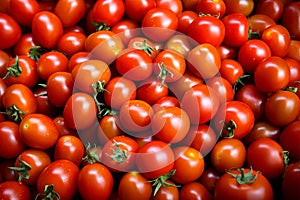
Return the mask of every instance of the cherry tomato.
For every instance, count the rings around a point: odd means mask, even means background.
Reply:
[[[125,3],[125,11],[129,18],[133,20],[138,23],[140,23],[142,20],[145,14],[151,9],[156,7],[156,1],[154,0],[142,1],[144,0],[125,0],[124,5]]]
[[[226,10],[225,15],[232,13],[240,13],[246,16],[250,15],[252,12],[254,8],[254,0],[223,0],[226,6]]]
[[[199,182],[212,194],[214,194],[216,184],[222,174],[218,171],[211,165],[206,165],[204,171],[199,179]]]
[[[284,4],[282,0],[264,0],[260,1],[256,4],[255,11],[256,14],[264,14],[270,17],[276,22],[281,18],[284,8]]]
[[[213,197],[209,192],[201,183],[195,182],[190,182],[185,184],[184,184],[180,191],[180,198],[181,200],[198,199],[203,199],[212,200],[213,198]]]
[[[198,18],[198,14],[195,12],[190,10],[186,10],[184,11],[178,15],[178,26],[177,31],[181,32],[182,33],[187,34],[188,32],[189,27],[192,22],[197,18]]]
[[[244,70],[241,64],[237,61],[233,59],[222,59],[220,69],[220,73],[221,77],[225,78],[231,85],[234,85],[239,78],[244,75]]]
[[[254,14],[250,16],[249,17],[250,31],[251,31],[249,36],[251,37],[249,38],[260,38],[264,30],[270,26],[276,24],[276,23],[272,18],[267,15],[263,14]],[[257,34],[259,35],[256,35]]]
[[[72,72],[72,71],[76,65],[85,61],[89,60],[89,52],[81,51],[79,52],[78,52],[72,55],[69,60],[68,67],[68,71],[71,72]]]
[[[21,29],[19,25],[14,18],[9,15],[4,13],[0,13],[0,32],[1,36],[0,45],[0,49],[3,50],[8,48],[11,47],[16,44],[18,40],[21,36]]]
[[[75,131],[77,130],[72,129],[69,127],[67,125],[64,118],[60,113],[59,115],[58,115],[54,118],[53,119],[54,122],[59,132],[59,137],[62,137],[64,135],[71,135],[78,136],[77,132]]]
[[[69,56],[71,56],[78,52],[84,51],[85,49],[85,44],[86,36],[84,33],[78,32],[67,32],[61,36],[57,43],[57,49],[60,51],[65,53]]]
[[[231,84],[224,78],[220,76],[216,76],[212,78],[207,80],[206,83],[209,86],[219,94],[220,103],[229,102],[227,101],[232,101],[234,98],[234,89],[233,89]]]
[[[300,174],[300,163],[298,162],[290,164],[287,168],[286,168],[282,183],[282,185],[283,199],[286,200],[296,198],[296,199],[300,197],[299,188],[300,184],[299,180]]]
[[[216,0],[218,1],[210,0],[200,0],[202,1],[198,1],[196,8],[196,12],[199,13],[207,14],[215,16],[219,16],[217,17],[222,18],[224,15],[226,10],[226,6],[223,0]]]
[[[8,54],[4,51],[3,52],[0,48],[0,75],[2,78],[5,74],[5,72],[9,64],[10,60],[10,58]]]
[[[117,136],[120,136],[124,134],[120,127],[119,126],[119,119],[117,115],[106,115],[100,119],[97,133],[97,137],[100,143],[101,144],[103,145],[111,139]]]
[[[28,187],[25,185],[16,181],[6,181],[2,183],[0,183],[0,198],[2,199],[6,199],[23,200],[30,200],[31,198],[31,193]]]
[[[298,60],[296,61],[300,62],[300,58],[299,54],[300,50],[300,41],[296,40],[291,40],[289,48],[288,53],[286,56],[293,59]]]
[[[37,42],[34,39],[32,33],[24,33],[26,34],[22,34],[21,36],[15,45],[14,45],[13,49],[14,55],[19,55],[17,56],[25,55],[31,57],[29,58],[33,58],[33,56],[31,56],[30,49],[38,46]]]
[[[299,31],[300,31],[299,26],[299,21],[293,19],[299,19],[300,13],[300,4],[299,2],[295,2],[293,1],[285,6],[282,14],[282,18],[281,22],[284,27],[288,30],[291,35],[295,40],[299,40],[300,36]]]
[[[294,121],[285,127],[282,131],[280,135],[280,140],[279,142],[283,149],[289,152],[289,158],[293,159],[294,160],[300,160],[299,145],[298,146],[299,138],[300,140],[299,134],[297,134],[300,127],[300,121]]]
[[[300,81],[300,62],[299,62],[294,59],[290,58],[286,57],[288,58],[284,58],[287,63],[289,67],[290,75],[288,86],[293,86],[298,83],[297,82],[299,79]]]
[[[53,117],[54,117],[60,112],[59,108],[50,103],[49,101],[47,89],[44,87],[39,87],[34,90],[34,95],[36,99],[37,107],[37,108],[36,112],[39,113],[46,115],[52,118]]]
[[[166,96],[164,97],[163,97],[157,100],[152,107],[155,113],[162,109],[169,107],[180,107],[180,104],[177,98],[172,96]]]
[[[125,46],[128,45],[129,41],[133,38],[138,36],[141,34],[140,25],[136,22],[132,20],[127,19],[123,19],[116,23],[110,30],[115,33],[119,35],[121,38]]]

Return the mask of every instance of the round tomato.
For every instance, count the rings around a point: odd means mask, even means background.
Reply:
[[[206,165],[204,171],[199,179],[199,182],[212,194],[214,194],[215,188],[217,182],[220,178],[220,176],[224,173],[221,173],[214,168],[214,167],[210,165]]]
[[[151,9],[156,7],[156,0],[150,0],[146,1],[142,0],[126,0],[124,1],[125,7],[125,11],[128,17],[138,23],[142,22],[143,19],[146,13]]]
[[[217,17],[222,18],[224,15],[226,10],[226,6],[223,0],[213,1],[215,0],[201,0],[200,2],[199,0],[196,6],[196,12],[199,13],[207,14],[215,16],[219,16]]]
[[[129,44],[128,43],[132,38],[136,37],[141,34],[141,32],[140,25],[134,21],[132,20],[127,19],[123,19],[118,22],[113,26],[112,25],[111,31],[119,35],[121,38],[125,46]]]
[[[299,190],[300,184],[300,162],[296,162],[291,164],[286,168],[282,183],[282,188],[283,198],[284,200],[293,199],[295,198],[296,199],[300,198],[300,194]]]
[[[2,199],[6,199],[23,200],[30,200],[31,198],[31,193],[28,187],[25,185],[16,181],[4,181],[6,182],[0,183],[0,198]]]
[[[162,109],[169,107],[180,107],[180,104],[177,98],[172,96],[166,96],[164,97],[163,97],[157,100],[153,106],[152,104],[152,107],[155,113]]]
[[[246,0],[248,1],[242,0],[223,0],[226,6],[226,10],[225,15],[232,13],[240,13],[246,16],[250,15],[252,12],[254,8],[254,0]]]
[[[10,61],[10,58],[8,54],[4,51],[3,52],[0,48],[0,75],[2,78],[5,74],[5,73]]]
[[[100,143],[101,144],[103,145],[111,139],[117,136],[123,135],[123,132],[119,126],[119,120],[117,115],[106,115],[100,119],[97,133],[97,137]]]
[[[250,31],[251,31],[249,36],[253,39],[254,38],[260,38],[264,30],[270,26],[276,24],[276,23],[272,18],[267,15],[263,14],[254,14],[250,16],[249,17]]]
[[[87,36],[83,33],[79,32],[68,32],[64,34],[63,34],[58,41],[57,45],[57,49],[62,52],[66,53],[69,56],[75,55],[74,54],[85,50],[85,41]]]
[[[257,3],[255,7],[255,13],[258,14],[264,14],[268,16],[274,20],[276,22],[281,18],[284,8],[284,4],[282,0],[262,0],[258,2]]]
[[[187,34],[188,32],[189,27],[192,22],[197,18],[198,18],[199,15],[195,12],[190,10],[186,10],[184,11],[178,15],[178,26],[177,31],[181,32],[182,33]]]
[[[195,182],[190,182],[183,185],[180,191],[180,200],[201,199],[210,200],[214,199],[213,198],[213,196],[209,192],[201,183],[197,182],[193,181]]]
[[[221,104],[225,102],[232,101],[234,98],[234,90],[232,86],[227,79],[224,78],[220,76],[216,76],[212,78],[211,78],[206,81],[206,84],[209,86],[219,94],[220,104],[221,102]]]
[[[19,56],[23,55],[27,55],[28,56],[32,59],[37,60],[38,54],[35,58],[35,55],[31,53],[33,50],[34,49],[39,49],[37,42],[35,41],[34,40],[32,33],[24,33],[26,34],[22,34],[22,35],[14,46],[13,49],[14,55],[19,55]]]
[[[300,31],[299,27],[300,23],[298,19],[299,19],[300,15],[300,4],[299,2],[295,2],[293,1],[285,6],[284,9],[282,16],[282,25],[288,30],[291,35],[295,40],[299,40],[300,38]]]
[[[4,13],[0,13],[0,33],[1,37],[0,42],[0,49],[2,49],[3,50],[13,46],[14,45],[15,45],[21,36],[21,29],[19,25],[15,20],[14,18],[9,15]]]
[[[294,121],[285,127],[282,131],[280,135],[280,139],[279,142],[283,149],[289,152],[289,157],[294,160],[300,160],[300,152],[299,143],[300,137],[298,133],[299,133],[300,125],[300,121]]]
[[[239,78],[244,75],[244,70],[241,64],[237,61],[233,59],[222,59],[220,69],[220,73],[221,77],[225,78],[231,85],[234,85]]]

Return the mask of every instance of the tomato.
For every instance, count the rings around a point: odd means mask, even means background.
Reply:
[[[154,137],[160,140],[161,141],[168,143],[176,143],[181,141],[187,134],[189,130],[190,126],[190,121],[189,117],[186,112],[182,109],[177,107],[167,107],[169,108],[164,108],[156,112],[153,116],[151,122],[151,126]]]
[[[175,170],[175,174],[170,178],[177,183],[181,184],[185,184],[196,180],[201,176],[204,170],[204,166],[205,166],[203,157],[199,151],[191,147],[187,146],[178,146],[173,149],[174,154],[175,158],[174,165],[173,169]]]
[[[278,142],[281,134],[281,129],[267,121],[259,121],[254,124],[253,128],[250,133],[246,135],[243,139],[243,143],[244,142],[246,146],[249,146],[251,143],[260,138],[269,138],[274,140]]]
[[[290,58],[292,58],[298,61],[299,62],[300,62],[300,58],[299,54],[300,50],[300,41],[296,40],[291,40],[289,48],[288,53],[286,56]]]
[[[0,48],[0,74],[2,78],[5,74],[5,72],[9,64],[10,60],[10,58],[8,54],[4,51],[3,52]]]
[[[175,160],[174,154],[171,148],[168,144],[158,140],[154,140],[145,144],[141,147],[139,148],[138,153],[136,156],[136,164],[139,172],[143,174],[146,178],[153,179],[154,179],[169,172],[173,169],[174,163],[174,158]]]
[[[6,114],[10,116],[14,121],[21,121],[22,118],[28,114],[35,113],[37,109],[37,103],[33,93],[28,87],[22,84],[13,84],[6,89],[2,97],[3,106],[4,106],[6,110]]]
[[[2,97],[7,87],[7,86],[4,81],[4,80],[0,78],[0,108],[4,108],[3,107]]]
[[[290,75],[289,67],[287,63],[283,58],[275,56],[271,56],[271,57],[265,59],[257,65],[257,66],[254,72],[254,81],[257,88],[263,92],[274,92],[283,88],[289,83],[289,79]],[[264,75],[268,74],[268,76]]]
[[[172,11],[166,8],[160,8],[156,7],[151,9],[147,12],[143,18],[141,25],[143,34],[146,36],[150,39],[156,42],[161,42],[165,41],[171,37],[174,34],[178,27],[178,19],[176,14]]]
[[[170,180],[166,180],[165,183],[165,185],[161,187],[160,186],[156,193],[156,191],[155,190],[155,194],[153,194],[151,199],[155,200],[164,199],[170,199],[179,200],[179,191],[178,186],[174,184],[174,182]]]
[[[238,169],[230,170],[222,175],[218,181],[215,188],[214,199],[218,200],[223,199],[232,199],[238,197],[242,199],[249,200],[254,198],[257,199],[273,200],[273,190],[271,185],[267,178],[260,172],[247,168],[243,169]]]
[[[137,142],[129,137],[123,135],[121,136],[117,136],[112,138],[107,142],[104,145],[102,149],[101,160],[101,162],[111,170],[111,171],[116,172],[127,172],[131,170],[132,170],[135,165],[135,157],[137,150],[138,152],[139,147]]]
[[[93,9],[93,17],[96,23],[99,23],[109,27],[114,25],[116,23],[122,19],[125,12],[125,6],[123,1],[121,0],[98,0],[94,5],[92,9]]]
[[[31,198],[31,193],[28,187],[25,185],[16,181],[5,181],[7,182],[0,183],[0,198],[2,199],[6,199],[23,200],[30,200]]]
[[[84,33],[78,32],[67,32],[61,36],[57,43],[57,49],[62,52],[66,53],[68,56],[72,56],[74,54],[85,50],[85,44],[86,36]]]
[[[73,82],[74,82],[74,87],[78,89],[83,92],[85,92],[91,94],[95,94],[95,90],[100,89],[104,90],[102,89],[104,88],[97,88],[97,83],[104,84],[108,83],[110,79],[111,75],[111,71],[107,64],[104,62],[100,60],[89,60],[81,63],[74,67],[74,68],[71,73]],[[99,87],[105,87],[103,86],[105,85],[101,86]]]
[[[234,98],[234,89],[233,89],[231,84],[224,78],[220,76],[216,76],[212,78],[207,80],[206,83],[209,86],[219,94],[220,103],[229,102],[227,101],[232,101]]]
[[[31,25],[32,33],[34,38],[37,42],[38,43],[45,48],[50,49],[52,49],[57,43],[59,39],[63,34],[63,26],[61,21],[58,17],[58,16],[53,13],[49,11],[38,11],[40,12],[36,13],[32,21],[32,27]]]
[[[261,40],[257,39],[252,39],[254,40],[249,40],[243,44],[240,48],[238,52],[238,61],[243,67],[244,71],[250,73],[248,74],[253,74],[257,65],[264,59],[267,58],[271,57],[271,52],[270,48],[267,43]]]
[[[233,59],[222,59],[220,69],[220,73],[221,77],[225,78],[231,85],[234,85],[239,78],[244,75],[244,70],[241,64],[235,60]]]
[[[163,97],[157,100],[152,107],[155,113],[162,109],[169,107],[180,107],[180,104],[177,98],[172,96],[166,96],[164,97]]]
[[[0,122],[0,138],[1,136],[0,145],[0,157],[9,159],[10,158],[14,158],[18,156],[19,154],[25,150],[26,146],[20,136],[19,131],[19,126],[17,123],[9,121],[3,121],[5,122]]]
[[[262,40],[267,43],[271,50],[273,56],[277,56],[282,57],[286,56],[288,52],[290,43],[290,35],[288,31],[284,26],[277,24],[273,25],[272,25],[265,29],[262,34],[261,39]]]
[[[198,18],[198,14],[195,12],[190,10],[186,10],[182,12],[178,15],[178,26],[177,31],[178,31],[182,33],[187,34],[188,32],[189,27],[192,22],[197,18]]]
[[[78,22],[82,19],[85,14],[86,10],[86,8],[84,0],[59,0],[56,4],[54,9],[54,13],[58,16],[62,23],[63,27],[69,27],[76,24]]]
[[[34,95],[36,99],[37,104],[37,108],[36,112],[39,113],[46,115],[52,118],[53,117],[57,115],[60,111],[58,107],[56,107],[52,104],[49,101],[47,89],[44,87],[39,87],[34,90]]]
[[[260,38],[262,34],[265,29],[272,25],[275,25],[276,23],[272,18],[267,15],[263,14],[254,14],[250,16],[249,17],[249,22],[251,30],[249,37],[252,38],[255,36],[258,38]],[[256,35],[257,34],[259,35]]]
[[[225,29],[225,36],[223,42],[228,45],[234,47],[239,47],[245,42],[248,40],[249,24],[249,22],[246,16],[242,14],[238,13],[232,13],[227,15],[222,18],[222,22],[224,23]]]
[[[26,85],[28,87],[32,87],[36,85],[38,81],[39,78],[37,72],[37,67],[36,62],[27,56],[23,55],[14,58],[10,60],[9,66],[6,71],[6,75],[3,78],[6,84],[9,86],[13,84],[17,84],[18,83]]]
[[[299,188],[300,184],[299,180],[300,174],[300,163],[298,162],[290,164],[287,168],[286,168],[282,183],[282,184],[283,199],[286,200],[293,198],[297,198],[296,199],[300,197]]]
[[[300,62],[299,62],[294,59],[290,58],[286,57],[288,58],[284,58],[287,63],[289,67],[290,74],[288,86],[294,86],[300,78]]]
[[[96,59],[101,60],[107,63],[107,64],[111,64],[118,56],[122,51],[124,47],[124,45],[120,36],[120,35],[114,33],[114,32],[106,30],[102,30],[93,33],[89,35],[86,39],[85,44],[85,50],[89,52],[90,52],[89,59],[92,60]]]
[[[121,38],[125,46],[129,44],[128,43],[131,39],[140,35],[141,33],[140,25],[136,22],[132,20],[127,19],[123,19],[118,22],[113,26],[112,26],[110,30],[115,33],[119,35]]]
[[[129,49],[139,49],[145,51],[152,59],[153,61],[156,56],[158,52],[158,50],[155,45],[153,41],[150,40],[146,37],[142,36],[138,36],[133,38],[128,42],[127,47]]]
[[[256,14],[264,14],[270,17],[276,22],[281,18],[284,8],[284,4],[282,0],[264,0],[260,1],[256,4],[255,11]]]
[[[212,200],[213,198],[213,197],[209,192],[201,183],[195,182],[190,182],[188,183],[183,185],[180,191],[180,198],[181,200],[198,199],[203,199]]]
[[[26,1],[18,0],[11,0],[10,2],[10,6],[8,11],[9,13],[18,23],[27,27],[30,27],[34,16],[40,10],[40,6],[39,3],[34,0],[24,0]]]
[[[251,84],[247,84],[240,88],[236,94],[235,99],[238,101],[240,101],[247,104],[252,110],[255,118],[255,121],[259,121],[260,120],[264,117],[265,113],[265,106],[267,98],[267,97],[266,93],[263,92],[258,89],[255,85]]]
[[[120,76],[117,76],[109,81],[107,84],[105,89],[109,92],[104,92],[104,100],[106,104],[106,105],[110,106],[114,109],[118,109],[119,110],[124,103],[129,100],[132,100],[136,98],[136,89],[137,89],[135,84],[133,81]]]
[[[117,136],[123,135],[123,132],[119,126],[119,120],[117,115],[106,115],[100,119],[99,124],[97,135],[98,141],[99,139],[100,144],[104,145],[106,142],[113,138]]]
[[[201,83],[194,86],[187,90],[183,96],[181,102],[181,108],[186,111],[190,119],[192,125],[193,124],[200,124],[205,123],[211,120],[216,114],[220,103],[218,94],[211,87]]]
[[[199,179],[199,182],[212,194],[214,194],[215,188],[217,182],[220,178],[220,176],[224,173],[221,173],[214,168],[214,167],[210,165],[206,165],[204,171]]]
[[[284,27],[288,30],[294,40],[299,40],[300,36],[299,31],[300,31],[299,26],[299,21],[295,19],[299,19],[300,13],[300,3],[298,2],[291,2],[285,6],[283,11],[282,16],[281,22]]]
[[[78,166],[80,165],[85,152],[85,148],[83,144],[79,138],[75,136],[71,135],[63,135],[65,136],[61,136],[57,141],[55,145],[54,152],[54,160],[66,159],[71,161]]]
[[[68,67],[68,71],[71,72],[72,72],[72,71],[76,65],[85,61],[89,60],[89,52],[81,51],[79,52],[78,52],[72,55],[69,60]]]
[[[289,158],[293,159],[294,160],[300,160],[299,146],[298,143],[300,138],[298,133],[299,133],[298,131],[300,127],[300,121],[295,121],[291,123],[284,128],[280,135],[280,139],[279,142],[283,149],[289,152]]]
[[[138,23],[140,23],[142,20],[145,14],[151,9],[156,7],[156,1],[154,0],[142,1],[144,0],[126,0],[124,1],[125,7],[125,11],[128,17]]]
[[[237,51],[238,49],[231,47],[222,43],[223,44],[220,44],[217,48],[217,50],[222,60],[225,59],[235,59],[237,56]]]
[[[68,59],[63,53],[56,51],[52,51],[44,54],[40,57],[37,63],[37,72],[40,78],[44,80],[47,80],[52,73],[56,72],[68,71]]]
[[[1,174],[4,182],[5,181],[18,181],[16,176],[16,172],[9,167],[13,167],[15,163],[15,158],[11,159],[3,159],[0,164]]]
[[[73,93],[69,98],[66,103],[63,110],[63,116],[67,125],[71,128],[74,129],[80,130],[85,129],[91,126],[96,123],[97,117],[97,107],[95,102],[93,98],[89,95],[85,93],[79,92],[75,93]]]
[[[50,156],[45,152],[41,150],[29,148],[21,153],[16,160],[15,163],[14,167],[10,167],[10,169],[15,170],[16,174],[15,174],[18,178],[18,180],[24,184],[29,185],[35,185],[40,174],[44,169],[44,168],[48,166],[51,162]]]
[[[76,136],[78,135],[76,131],[67,126],[66,122],[65,124],[65,120],[64,117],[60,114],[58,115],[57,116],[53,118],[53,120],[56,126],[58,131],[59,131],[59,137],[63,136],[64,135],[72,135]]]
[[[32,33],[25,33],[24,35],[23,33],[17,42],[14,46],[13,49],[14,55],[19,55],[17,56],[26,55],[33,59],[34,57],[35,56],[31,56],[30,52],[32,48],[37,48],[38,44],[37,43],[34,39]]]
[[[140,81],[145,80],[151,76],[153,68],[152,64],[152,60],[150,56],[144,51],[139,49],[126,49],[120,54],[116,60],[116,68],[119,74],[120,74],[125,78],[132,80]]]
[[[34,113],[26,115],[20,123],[19,132],[20,130],[20,136],[25,144],[30,147],[40,149],[47,149],[55,145],[59,135],[59,133],[52,119],[49,117],[45,115],[37,113]]]
[[[77,166],[72,162],[68,160],[56,160],[58,161],[54,161],[47,166],[41,173],[37,181],[37,188],[39,197],[43,197],[48,196],[46,197],[56,198],[56,196],[53,196],[53,192],[59,195],[60,199],[71,199],[75,196],[77,189],[77,182],[79,174],[79,170]],[[52,192],[50,196],[47,192]],[[46,187],[48,190],[45,191]]]
[[[246,16],[250,15],[252,12],[254,8],[254,0],[223,0],[226,6],[226,10],[225,15],[227,15],[231,13],[240,13]]]
[[[226,139],[219,140],[214,147],[211,152],[210,158],[213,166],[220,172],[222,172],[222,173],[226,170],[233,168],[239,168],[243,166],[246,160],[246,149],[244,145],[240,140],[233,138],[224,138]]]
[[[137,134],[150,128],[153,116],[153,110],[151,106],[147,102],[140,100],[128,100],[122,105],[120,109],[119,118],[121,126],[127,134]]]
[[[226,6],[223,0],[216,0],[218,1],[210,0],[201,0],[200,2],[199,0],[196,6],[196,12],[199,13],[207,14],[215,16],[219,16],[217,17],[222,18],[224,15],[226,10]]]
[[[204,15],[193,20],[189,27],[188,34],[188,35],[198,43],[200,44],[207,43],[213,45],[214,47],[218,47],[223,41],[225,36],[225,28],[224,24],[221,20],[216,17],[208,15]]]
[[[6,14],[8,14],[8,12],[10,5],[10,1],[12,0],[3,0],[5,1],[1,1],[0,4],[0,12],[2,12]]]
[[[268,120],[273,124],[277,126],[285,126],[294,121],[297,117],[299,113],[299,98],[295,93],[287,91],[280,91],[271,95],[267,100],[265,107],[265,113]]]
[[[77,185],[79,193],[82,198],[91,200],[94,199],[108,199],[110,195],[112,192],[114,181],[113,177],[110,171],[103,165],[99,163],[96,163],[92,164],[88,164],[83,167],[80,171],[78,177]]]
[[[14,18],[9,15],[4,13],[0,13],[0,35],[1,33],[0,48],[2,50],[11,47],[16,44],[18,40],[21,36],[21,29],[19,25]]]
[[[151,198],[152,192],[152,186],[148,179],[143,176],[142,174],[136,171],[132,171],[125,173],[121,178],[120,182],[118,186],[118,198],[121,200],[134,199],[147,200]]]

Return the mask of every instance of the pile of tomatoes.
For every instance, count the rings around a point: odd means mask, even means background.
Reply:
[[[300,199],[300,30],[300,2],[288,0],[77,0],[0,0],[0,199],[26,200],[31,199],[140,199],[174,199],[188,200],[197,199]]]

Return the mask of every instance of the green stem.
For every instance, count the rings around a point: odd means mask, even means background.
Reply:
[[[22,71],[22,69],[19,64],[19,60],[18,56],[16,56],[15,61],[12,65],[13,66],[11,66],[7,68],[5,76],[2,78],[5,79],[11,77],[19,77],[21,75]]]
[[[165,83],[165,81],[168,75],[171,75],[169,76],[173,77],[173,73],[168,70],[163,62],[162,63],[158,63],[158,66],[160,71],[157,77],[160,78],[161,78],[162,82],[161,80],[161,87],[163,87]]]

